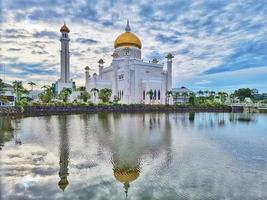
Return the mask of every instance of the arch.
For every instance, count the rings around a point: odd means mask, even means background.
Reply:
[[[155,88],[154,92],[153,99],[156,100],[157,93]]]
[[[143,90],[143,100],[145,100],[145,94],[146,96],[145,91],[145,90]]]
[[[158,100],[160,100],[160,94],[161,96],[160,90],[158,90]]]

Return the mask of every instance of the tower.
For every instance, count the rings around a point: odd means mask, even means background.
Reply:
[[[60,81],[63,83],[69,83],[71,82],[70,77],[70,59],[69,48],[69,44],[70,38],[69,40],[68,34],[70,31],[68,27],[66,25],[64,21],[64,25],[63,25],[60,30],[61,34],[60,40],[61,44],[61,57],[60,61],[61,65],[61,72]]]
[[[90,77],[90,70],[89,66],[86,66],[85,69],[85,87],[88,87],[88,81]]]
[[[104,66],[103,67],[104,61],[105,60],[101,59],[98,61],[99,65],[99,76],[101,80],[102,78],[102,74]]]
[[[167,78],[166,83],[167,81],[166,89],[167,91],[171,91],[172,89],[172,59],[174,56],[170,53],[168,53],[166,57],[167,59]]]

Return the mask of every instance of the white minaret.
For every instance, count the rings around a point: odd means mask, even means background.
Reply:
[[[101,59],[98,61],[99,65],[99,76],[102,81],[102,77],[104,65],[104,61],[105,60]]]
[[[63,83],[69,83],[71,82],[70,77],[70,58],[69,47],[69,43],[70,39],[68,38],[68,34],[70,31],[68,27],[66,25],[64,21],[64,25],[63,25],[60,30],[61,34],[60,43],[61,41],[61,74],[60,81]]]
[[[171,91],[172,89],[172,59],[174,56],[170,53],[168,53],[166,57],[167,59],[167,84],[166,89],[167,91]]]

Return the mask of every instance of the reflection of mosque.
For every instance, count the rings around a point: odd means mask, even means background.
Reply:
[[[101,124],[99,128],[99,132],[98,136],[99,142],[103,146],[108,147],[112,154],[113,173],[116,180],[122,183],[125,190],[126,198],[128,195],[128,190],[130,186],[130,183],[134,182],[140,176],[142,160],[145,159],[153,159],[162,158],[161,162],[165,167],[170,163],[172,158],[170,149],[171,143],[171,128],[168,114],[157,114],[154,113],[150,114],[129,115],[113,114],[102,114],[98,115],[98,120]]]
[[[59,188],[63,191],[65,190],[69,183],[67,178],[69,174],[68,172],[69,156],[69,146],[68,129],[67,125],[68,127],[67,117],[69,116],[63,115],[61,116],[59,116],[59,120],[60,130],[59,134],[60,146],[60,159],[59,163],[60,167],[59,174],[60,180],[58,183]]]

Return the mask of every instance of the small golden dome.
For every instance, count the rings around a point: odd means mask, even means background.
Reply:
[[[129,21],[127,21],[127,24],[125,30],[126,32],[123,33],[119,35],[116,39],[114,43],[114,47],[116,48],[122,46],[126,46],[126,47],[130,46],[134,46],[139,48],[140,50],[142,47],[142,45],[140,39],[133,33],[132,33],[129,25]]]
[[[66,187],[67,187],[69,183],[67,179],[68,178],[62,178],[58,183],[59,188],[63,191],[64,191]]]
[[[66,25],[64,21],[64,25],[61,27],[60,32],[65,32],[69,33],[70,31],[68,27]]]
[[[137,169],[129,169],[131,170],[127,169],[128,170],[120,169],[115,169],[113,170],[114,172],[114,176],[116,179],[117,180],[122,183],[128,183],[132,182],[138,178],[140,173],[141,172]]]

